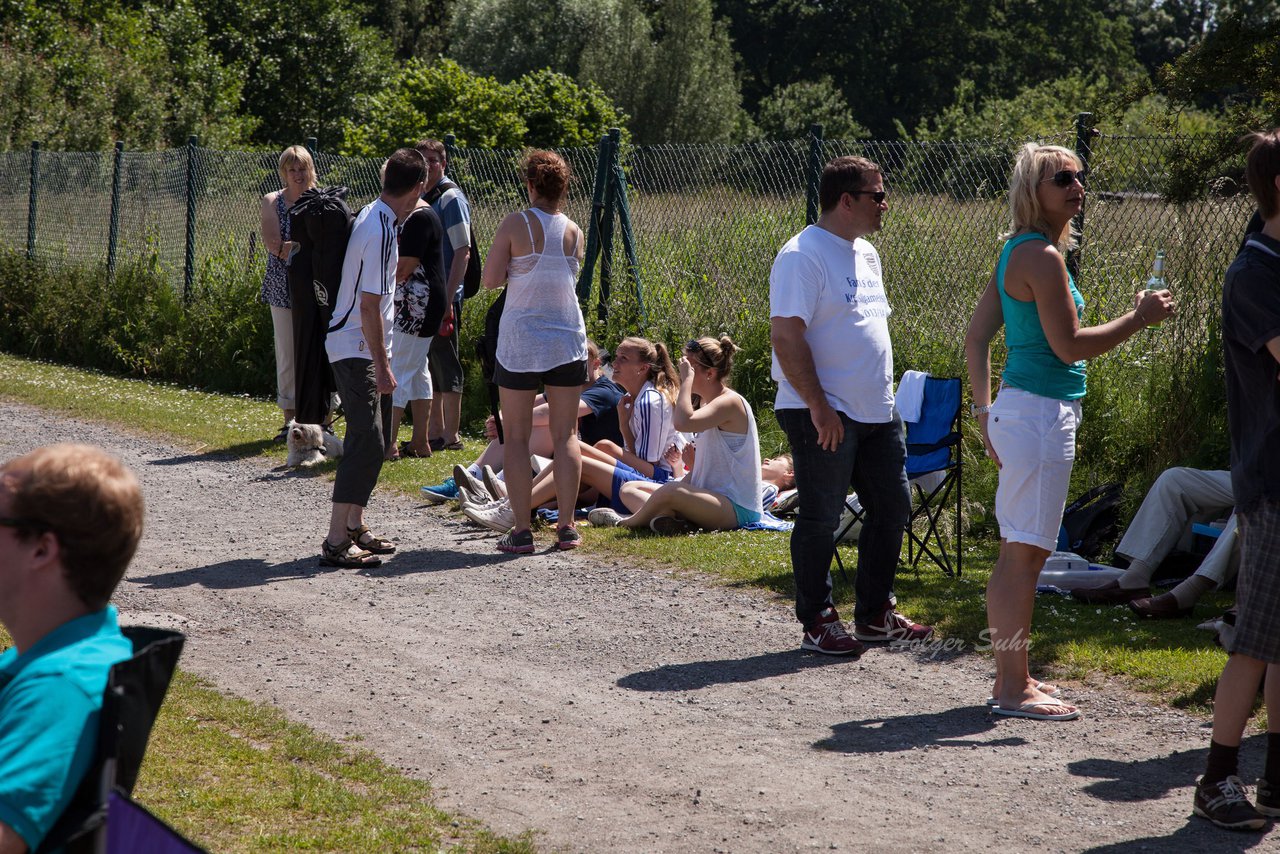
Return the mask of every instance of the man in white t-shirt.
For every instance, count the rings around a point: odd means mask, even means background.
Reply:
[[[344,260],[340,284],[326,338],[326,347],[347,423],[342,456],[336,473],[330,528],[322,547],[321,565],[359,568],[381,564],[378,555],[394,553],[396,544],[372,534],[364,522],[364,510],[378,478],[390,437],[392,398],[395,382],[390,363],[396,268],[398,263],[397,226],[412,212],[423,189],[427,170],[422,154],[413,149],[400,149],[384,163],[381,196],[363,209],[355,219]]]
[[[892,389],[893,360],[887,322],[891,309],[884,292],[879,254],[863,237],[879,230],[887,206],[882,173],[877,165],[861,157],[836,157],[825,166],[819,188],[821,214],[818,220],[783,245],[770,273],[772,376],[779,383],[775,413],[791,444],[800,507],[791,540],[797,616],[804,627],[801,649],[832,655],[860,655],[864,642],[927,639],[933,629],[913,623],[895,610],[893,587],[910,504],[905,468],[906,449]],[[858,544],[854,638],[848,635],[833,605],[830,566],[834,549],[833,537],[847,492],[852,485],[866,512]]]

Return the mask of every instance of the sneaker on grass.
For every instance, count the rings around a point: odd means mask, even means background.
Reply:
[[[512,530],[507,532],[497,543],[497,549],[502,552],[517,554],[529,554],[535,551],[533,536],[529,528],[519,532]]]
[[[556,536],[557,540],[556,545],[557,549],[562,550],[569,550],[574,549],[580,546],[582,542],[581,536],[574,526],[564,526],[557,529]]]
[[[437,486],[421,486],[421,492],[424,498],[435,504],[443,504],[458,497],[458,489],[454,477],[450,477]]]
[[[926,640],[933,634],[933,627],[916,624],[895,610],[892,603],[886,602],[880,614],[869,623],[855,623],[853,636],[860,641],[869,642],[906,641]]]
[[[1247,798],[1242,780],[1237,776],[1233,775],[1217,783],[1206,785],[1201,780],[1195,789],[1193,810],[1195,814],[1208,820],[1220,827],[1233,830],[1259,830],[1267,824],[1267,820]]]
[[[590,510],[587,515],[587,519],[590,524],[595,527],[619,527],[623,517],[611,507],[597,507]]]
[[[697,526],[687,520],[672,516],[659,515],[650,520],[649,528],[655,533],[665,536],[677,536],[691,534],[698,530]]]
[[[460,489],[470,494],[469,503],[487,503],[499,497],[490,493],[483,482],[478,478],[474,476],[459,463],[453,467],[453,479]]]
[[[500,500],[483,505],[463,504],[463,513],[474,522],[489,529],[501,532],[507,532],[514,528],[516,522],[513,511],[508,501]]]
[[[814,622],[805,627],[801,646],[802,650],[834,655],[858,657],[864,651],[865,647],[848,634],[835,609],[829,608],[822,612]]]

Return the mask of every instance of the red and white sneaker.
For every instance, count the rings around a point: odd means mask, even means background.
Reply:
[[[861,655],[865,648],[862,644],[849,635],[834,608],[828,608],[821,613],[814,622],[805,627],[801,645],[802,650],[830,655],[851,656],[856,657]]]
[[[933,635],[933,627],[914,623],[896,610],[891,602],[886,602],[882,612],[870,623],[855,623],[853,635],[860,641],[869,642],[912,641],[926,640]]]

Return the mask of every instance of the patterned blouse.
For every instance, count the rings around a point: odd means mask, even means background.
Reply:
[[[281,259],[272,254],[268,254],[266,270],[260,296],[261,301],[271,306],[285,308],[291,308],[287,270],[287,266]],[[290,219],[282,191],[276,198],[276,208],[282,242],[290,239]]]

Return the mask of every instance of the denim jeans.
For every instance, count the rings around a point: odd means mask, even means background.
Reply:
[[[905,470],[906,449],[901,420],[895,409],[893,420],[887,423],[861,423],[841,414],[845,438],[833,453],[819,448],[809,409],[780,409],[775,414],[790,443],[800,504],[790,544],[796,592],[796,615],[801,624],[809,625],[822,611],[833,605],[830,567],[835,547],[833,539],[850,486],[857,494],[866,512],[858,543],[858,557],[855,584],[855,622],[869,623],[893,596],[893,588],[911,501]]]

